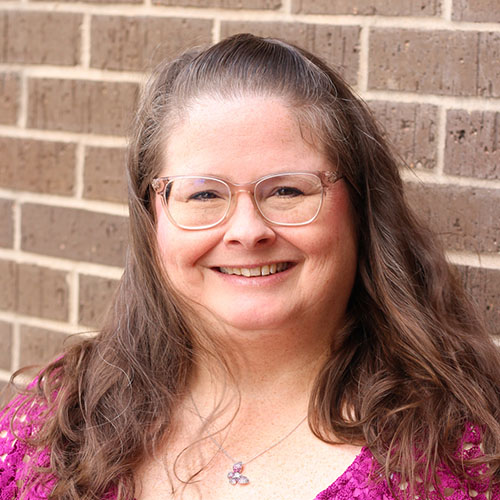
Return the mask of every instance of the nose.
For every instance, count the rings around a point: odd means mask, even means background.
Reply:
[[[252,195],[248,192],[237,192],[233,202],[235,206],[234,209],[226,223],[226,229],[223,240],[226,245],[241,245],[247,249],[269,245],[276,239],[276,235],[273,229],[265,220],[261,215],[254,203]]]

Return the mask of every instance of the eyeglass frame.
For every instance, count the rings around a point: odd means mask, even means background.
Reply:
[[[234,207],[234,200],[236,200],[236,195],[241,192],[247,192],[251,195],[254,206],[262,218],[270,224],[281,226],[302,226],[312,223],[318,216],[323,203],[323,199],[324,189],[330,187],[345,176],[341,174],[330,170],[328,171],[313,171],[283,172],[265,175],[254,181],[247,183],[234,183],[222,178],[211,175],[185,175],[165,176],[154,178],[151,182],[151,186],[154,192],[161,197],[162,204],[168,217],[173,224],[182,229],[195,231],[213,228],[226,220]],[[316,176],[321,181],[321,200],[314,216],[305,222],[294,223],[276,222],[271,220],[264,214],[255,198],[255,191],[258,184],[270,178],[286,175],[295,175],[298,174],[311,174]],[[197,227],[190,227],[182,225],[175,221],[171,215],[165,195],[167,186],[169,182],[182,178],[204,178],[221,182],[227,186],[229,190],[229,199],[227,204],[227,208],[223,216],[215,223]]]

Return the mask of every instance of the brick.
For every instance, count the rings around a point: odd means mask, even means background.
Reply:
[[[136,106],[138,91],[138,85],[134,83],[75,80],[43,79],[30,79],[28,83],[29,98],[28,107],[28,127],[44,129],[60,130],[83,133],[90,133],[114,135],[124,135],[128,132],[133,110]]]
[[[14,244],[14,201],[8,200],[0,199],[0,247],[12,248]]]
[[[3,39],[0,46],[0,52],[1,62],[10,63],[37,64],[75,65],[79,63],[80,45],[80,28],[83,18],[81,14],[48,12],[6,11],[0,14],[0,26],[3,25]]]
[[[500,22],[500,10],[498,0],[453,0],[452,9],[452,19],[457,21],[488,22]]]
[[[500,64],[497,63],[500,59],[500,32],[490,33],[479,33],[479,68],[477,76],[478,80],[478,95],[485,97],[500,97]],[[500,6],[496,11],[500,13]]]
[[[81,275],[79,285],[79,324],[85,325],[90,327],[97,328],[101,326],[111,302],[111,300],[117,288],[119,281],[117,280],[87,275]]]
[[[17,312],[27,315],[43,318],[63,321],[67,321],[69,316],[69,292],[68,275],[66,272],[29,264],[18,264]]]
[[[373,89],[404,91],[462,96],[479,94],[478,77],[485,68],[485,63],[491,65],[492,61],[482,61],[478,54],[479,33],[467,31],[422,31],[411,29],[374,28],[370,34],[369,63],[369,73],[368,88]]]
[[[226,8],[241,9],[279,9],[282,5],[282,0],[153,0],[154,4],[182,7]]]
[[[21,225],[21,248],[26,251],[78,261],[85,261],[102,264],[119,266],[123,265],[126,243],[126,217],[106,214],[77,209],[31,204],[23,204],[22,208]]]
[[[360,28],[356,26],[343,26],[319,25],[300,23],[244,21],[230,21],[221,23],[221,38],[241,32],[250,32],[256,35],[278,38],[297,45],[311,52],[320,57],[333,67],[337,69],[344,78],[352,85],[356,85],[359,63],[359,44]]]
[[[63,350],[64,342],[68,337],[66,334],[51,330],[39,328],[31,326],[22,325],[20,329],[20,366],[31,365],[39,365],[44,364],[52,360]]]
[[[87,147],[85,154],[84,179],[84,189],[83,194],[85,198],[121,203],[126,203],[127,197],[126,190],[125,167],[125,150],[122,148],[100,147]]]
[[[66,195],[73,194],[75,172],[76,152],[75,145],[70,143],[52,142],[27,139],[0,137],[0,186],[5,188],[36,192]]]
[[[0,260],[0,274],[1,278],[0,295],[0,310],[3,310],[15,312],[17,305],[18,274],[17,269],[17,265],[15,262],[7,260]]]
[[[111,4],[110,0],[58,0],[57,4],[58,3],[70,3],[79,2],[94,4]],[[114,4],[133,4],[144,3],[143,0],[112,0],[113,5]],[[47,1],[45,0],[30,0],[33,1]]]
[[[12,333],[12,324],[4,321],[0,321],[0,344],[2,347],[0,350],[0,369],[3,370],[10,371],[11,369]]]
[[[500,112],[476,111],[470,112],[462,110],[449,110],[447,113],[446,140],[444,166],[444,172],[452,174],[487,179],[500,179],[500,152],[499,148],[500,132]]]
[[[383,101],[371,101],[369,104],[384,132],[384,135],[394,147],[396,154],[402,159],[404,163],[412,168],[416,167],[430,169],[435,168],[437,153],[437,139],[436,135],[437,107],[432,105],[405,103],[398,103]]]
[[[140,17],[128,17],[116,16],[93,16],[91,27],[91,67],[115,70],[122,70],[143,71],[154,66],[161,60],[167,57],[171,57],[195,45],[208,45],[212,39],[212,21],[200,19]]]
[[[500,190],[444,185],[422,184],[410,182],[406,186],[406,191],[410,204],[423,220],[429,224],[432,230],[440,236],[446,249],[458,251],[467,251],[477,253],[498,253],[500,249]]]
[[[473,300],[477,305],[486,322],[489,329],[493,334],[500,335],[500,270],[496,269],[488,269],[465,266],[457,266],[465,287]]]
[[[9,72],[0,72],[0,124],[14,125],[16,124],[19,107],[20,83],[19,75],[17,73]]]
[[[441,10],[441,2],[438,0],[426,0],[390,2],[386,0],[338,0],[334,1],[328,0],[292,0],[292,12],[304,14],[325,14],[368,15],[403,16],[436,16],[440,14]]]

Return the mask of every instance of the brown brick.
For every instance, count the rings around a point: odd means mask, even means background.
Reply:
[[[20,331],[20,365],[40,365],[52,360],[63,350],[64,341],[69,337],[66,334],[46,329],[22,325]]]
[[[126,243],[126,217],[75,209],[33,204],[23,204],[22,208],[21,227],[22,235],[21,246],[22,250],[79,261],[86,261],[110,265],[122,266]]]
[[[0,137],[0,186],[12,189],[37,192],[67,195],[71,195],[74,187],[75,151],[75,145],[70,143],[51,142],[28,139]]]
[[[437,118],[437,107],[432,105],[405,103],[398,103],[383,101],[373,101],[369,104],[384,131],[385,135],[405,164],[411,167],[421,167],[430,169],[435,167],[437,152],[436,122]]]
[[[124,135],[129,129],[132,113],[137,101],[138,85],[134,83],[75,80],[41,79],[30,79],[28,83],[29,94],[28,113],[28,127],[86,133],[118,135]]]
[[[17,73],[9,72],[0,72],[0,123],[3,124],[12,125],[16,124],[19,106],[20,82],[19,76]]]
[[[12,325],[9,323],[4,321],[0,321],[0,345],[2,346],[0,350],[0,369],[2,370],[11,371],[11,361],[12,339]]]
[[[356,26],[341,26],[319,25],[300,23],[244,21],[230,21],[221,23],[221,38],[241,32],[250,32],[256,35],[279,38],[308,50],[323,59],[338,70],[351,85],[356,85],[359,62],[359,42],[360,28]]]
[[[478,55],[479,36],[477,32],[457,31],[422,31],[410,29],[396,29],[374,28],[370,34],[369,65],[369,88],[374,89],[405,91],[446,95],[475,95],[479,94],[478,77],[485,68]]]
[[[282,0],[153,0],[153,4],[159,4],[171,6],[184,7],[225,8],[242,9],[276,9],[280,8],[282,4]]]
[[[500,113],[496,112],[479,111],[449,110],[447,114],[446,140],[444,169],[446,173],[489,179],[500,179]]]
[[[91,28],[91,66],[104,69],[143,71],[153,66],[166,57],[171,57],[195,45],[210,44],[212,37],[212,21],[199,19],[109,16],[93,16]]]
[[[85,154],[84,181],[84,197],[91,199],[103,200],[112,202],[125,203],[127,198],[126,191],[125,168],[125,150],[122,148],[100,147],[87,147]]]
[[[442,238],[445,248],[451,250],[490,253],[496,253],[500,251],[500,226],[498,222],[500,218],[500,190],[443,185],[408,183],[406,189],[410,204],[421,217]]]
[[[3,40],[0,53],[1,61],[8,63],[45,64],[70,65],[75,65],[79,62],[80,46],[80,26],[82,22],[82,15],[71,13],[41,12],[6,11],[0,14],[0,26],[3,25]]]
[[[500,10],[498,0],[453,0],[452,13],[452,19],[457,21],[488,22],[500,22]]]
[[[79,324],[97,328],[101,325],[103,321],[119,282],[117,280],[87,275],[81,275],[79,285]]]
[[[479,68],[477,76],[478,80],[478,95],[486,97],[500,97],[500,32],[490,33],[479,33]],[[500,5],[497,11],[500,12]]]
[[[0,260],[0,274],[1,278],[0,295],[0,310],[5,310],[15,312],[17,307],[17,300],[18,278],[17,265],[15,262],[7,260]]]
[[[18,264],[18,271],[17,311],[22,314],[49,319],[64,321],[68,320],[69,310],[69,288],[67,274],[66,272],[29,264]]]
[[[441,10],[441,2],[438,0],[420,0],[416,2],[377,0],[337,0],[333,1],[329,0],[292,0],[292,12],[306,14],[339,14],[356,15],[415,16],[435,16],[440,14]]]
[[[457,266],[460,273],[463,279],[465,287],[483,315],[491,332],[500,336],[500,270],[478,268],[466,266]]]
[[[14,243],[14,216],[13,212],[14,206],[14,202],[10,200],[0,199],[0,247],[12,248]]]

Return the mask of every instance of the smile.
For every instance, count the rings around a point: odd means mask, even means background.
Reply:
[[[289,262],[281,262],[267,265],[250,268],[228,267],[219,267],[218,269],[221,273],[225,274],[234,275],[239,275],[247,277],[252,277],[265,276],[282,272],[288,269],[293,265]]]

